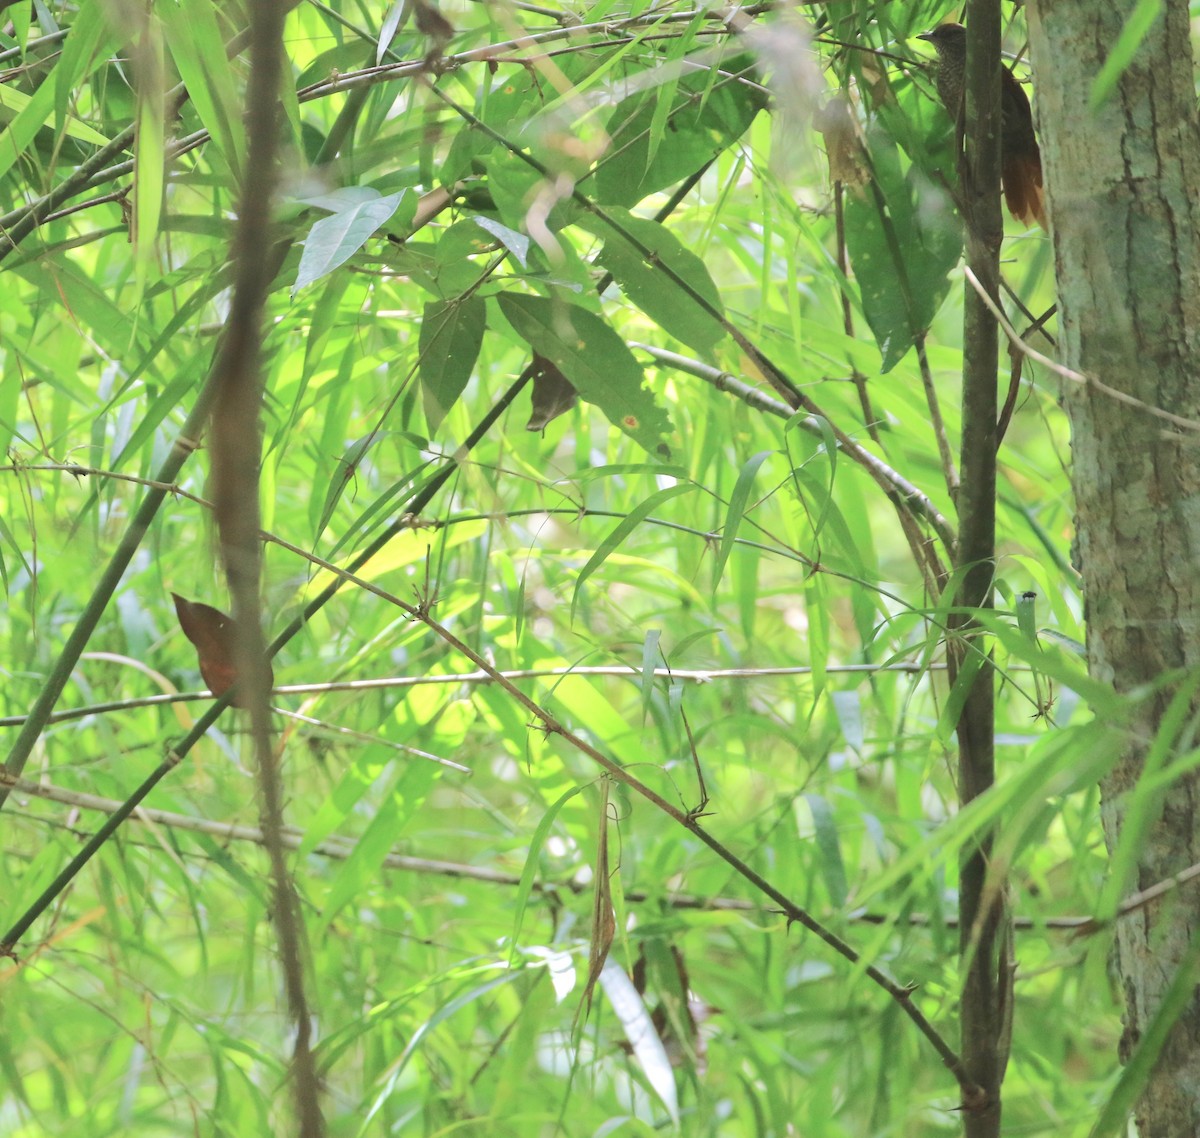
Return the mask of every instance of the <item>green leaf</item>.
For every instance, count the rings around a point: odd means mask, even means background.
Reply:
[[[740,138],[765,103],[765,96],[756,89],[734,82],[724,82],[705,93],[714,72],[704,69],[680,79],[666,129],[650,160],[652,130],[659,110],[659,91],[656,86],[620,102],[605,125],[611,141],[610,153],[600,164],[594,177],[598,202],[631,207],[642,199],[693,174]],[[752,57],[743,55],[722,61],[722,71],[735,72],[751,63]]]
[[[217,8],[206,0],[162,0],[153,7],[162,24],[166,43],[177,70],[187,89],[189,100],[229,169],[238,178],[243,167],[246,147],[246,138],[238,79],[227,53],[217,18]]]
[[[609,420],[649,451],[665,455],[667,448],[664,439],[673,429],[667,412],[657,403],[652,392],[643,386],[644,370],[615,331],[598,316],[565,301],[508,292],[499,297],[501,309],[518,334],[538,353],[555,364],[584,400],[599,407]]]
[[[713,580],[715,589],[720,582],[726,564],[736,541],[739,528],[747,506],[754,480],[762,464],[776,452],[765,450],[753,456],[741,468],[730,499],[714,569]]]
[[[848,891],[844,862],[841,853],[836,820],[829,803],[824,797],[816,794],[807,794],[802,797],[808,807],[816,843],[820,868],[832,905],[840,909],[845,903]]]
[[[643,642],[640,686],[642,693],[642,709],[643,719],[648,717],[654,692],[655,678],[655,671],[660,652],[661,629],[648,629]]]
[[[674,497],[695,489],[692,483],[684,483],[657,491],[642,502],[617,524],[604,539],[580,572],[573,593],[571,607],[571,620],[574,621],[576,609],[582,588],[586,581],[622,543],[629,534],[650,514],[660,505]]]
[[[1037,594],[1033,592],[1024,592],[1016,599],[1015,608],[1017,623],[1020,630],[1029,641],[1031,645],[1037,645],[1038,637],[1036,615],[1036,606]]]
[[[390,852],[394,843],[414,817],[419,816],[420,808],[434,780],[435,771],[431,764],[417,763],[405,767],[395,784],[377,805],[375,812],[351,853],[340,868],[325,899],[321,916],[322,924],[327,928],[340,909],[374,881],[383,862]]]
[[[570,787],[555,800],[539,821],[531,835],[514,901],[515,915],[510,944],[510,961],[516,961],[523,919],[537,874],[539,857],[550,831],[564,806],[586,788],[582,785]]]
[[[613,224],[592,214],[581,218],[579,224],[602,239],[605,246],[595,262],[610,272],[628,298],[668,333],[698,352],[707,353],[727,334],[719,319],[724,313],[720,295],[702,259],[690,251],[665,227],[656,221],[634,217],[623,209],[612,207],[606,211]],[[665,266],[686,284],[695,295],[691,295],[663,272],[661,266]]]
[[[407,191],[402,190],[384,197],[371,187],[346,187],[318,197],[304,199],[306,204],[333,211],[330,216],[318,220],[312,227],[304,242],[296,281],[291,291],[292,298],[302,288],[339,267],[363,246],[367,240],[395,214]]]
[[[69,108],[78,97],[84,80],[100,66],[115,37],[106,19],[102,4],[89,4],[78,7],[58,65],[54,70],[53,83],[55,90],[55,131],[59,132],[70,128],[71,118]],[[101,134],[92,139],[81,139],[103,145],[106,141]]]
[[[156,247],[163,202],[166,166],[164,106],[164,69],[163,46],[158,23],[148,22],[138,52],[142,65],[139,70],[134,192],[134,241],[138,275],[144,281],[156,260]]]
[[[1194,1002],[1197,978],[1200,973],[1200,940],[1192,938],[1170,982],[1160,997],[1160,1002],[1140,1025],[1137,1047],[1124,1066],[1108,1100],[1104,1104],[1099,1116],[1089,1133],[1089,1138],[1116,1138],[1129,1132],[1130,1115],[1155,1072],[1155,1067],[1172,1031]],[[1165,969],[1168,962],[1163,958],[1158,965]]]
[[[464,389],[478,358],[486,325],[486,305],[482,297],[473,296],[447,301],[431,301],[424,306],[419,339],[420,355],[419,366],[425,412],[430,432],[434,433]]]
[[[927,186],[915,167],[903,168],[899,147],[877,123],[866,132],[873,180],[847,194],[845,212],[847,245],[860,289],[863,311],[882,355],[882,371],[886,372],[898,363],[929,326],[950,289],[949,274],[959,260],[962,240],[955,215],[948,209],[924,208],[922,196],[941,192]]]
[[[40,130],[48,125],[54,103],[54,83],[43,83],[31,97],[9,85],[0,84],[0,121],[12,118],[0,135],[3,140],[0,150],[0,176],[4,175],[31,144]],[[67,118],[63,129],[64,133],[81,141],[102,146],[108,143],[108,139],[72,116]]]
[[[523,269],[527,267],[528,255],[530,243],[529,237],[510,228],[495,220],[480,216],[476,216],[471,219],[477,226],[483,229],[503,245],[516,259]]]

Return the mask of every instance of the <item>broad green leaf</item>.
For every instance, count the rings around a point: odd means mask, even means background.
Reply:
[[[348,187],[317,197],[305,199],[305,203],[333,211],[330,215],[315,222],[304,242],[296,281],[291,291],[293,297],[304,287],[345,263],[380,228],[392,218],[406,194],[404,190],[383,197],[371,187]]]
[[[915,167],[904,168],[897,144],[877,123],[867,131],[872,180],[847,194],[845,210],[847,244],[861,296],[863,312],[881,352],[883,373],[895,366],[929,327],[950,288],[949,274],[958,262],[961,250],[961,236],[957,220],[950,208],[935,208],[921,199],[938,198],[945,202],[944,194],[926,183]]]
[[[707,353],[727,334],[719,319],[724,311],[719,293],[702,259],[687,249],[664,225],[652,220],[635,217],[616,206],[605,211],[613,224],[595,215],[584,215],[579,225],[600,237],[605,244],[595,263],[610,271],[626,296],[669,334],[700,353]],[[663,271],[665,266],[688,287],[681,286]]]
[[[611,143],[609,152],[597,167],[594,191],[599,202],[630,207],[649,195],[693,174],[739,139],[766,101],[761,93],[736,82],[723,82],[705,94],[712,74],[706,69],[680,79],[666,130],[650,161],[652,128],[659,113],[659,92],[656,87],[623,100],[615,109],[606,124]],[[723,62],[722,70],[733,73],[752,62],[749,56],[735,56]]]
[[[518,334],[539,354],[551,360],[574,386],[583,400],[597,405],[612,422],[650,452],[662,454],[668,450],[664,440],[672,430],[670,418],[643,384],[643,370],[622,340],[606,322],[591,313],[565,301],[515,293],[500,294],[501,309]]]
[[[478,295],[447,301],[426,302],[422,316],[419,340],[420,360],[419,366],[425,412],[430,434],[434,433],[465,387],[477,360],[482,343],[486,324],[486,303]]]

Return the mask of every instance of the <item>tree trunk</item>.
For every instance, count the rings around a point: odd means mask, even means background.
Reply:
[[[1170,0],[1099,107],[1090,106],[1096,79],[1136,0],[1037,0],[1029,6],[1029,27],[1059,294],[1062,362],[1151,406],[1195,419],[1200,411],[1200,149],[1187,3]],[[1078,546],[1086,601],[1089,667],[1093,675],[1128,693],[1174,669],[1200,665],[1200,456],[1195,435],[1182,435],[1160,417],[1117,401],[1093,385],[1069,385],[1063,396],[1072,427]],[[1180,967],[1190,967],[1189,946],[1197,916],[1194,892],[1166,898],[1117,922],[1117,958],[1126,1004],[1123,1059],[1136,1048]],[[1141,1138],[1177,1138],[1200,1133],[1200,1006],[1193,993],[1168,1035],[1136,1110]],[[1126,890],[1151,885],[1200,860],[1200,776],[1193,774],[1175,782],[1147,819],[1134,881],[1122,883]],[[1141,704],[1123,758],[1103,783],[1103,822],[1110,849],[1133,821],[1128,801],[1176,684]]]

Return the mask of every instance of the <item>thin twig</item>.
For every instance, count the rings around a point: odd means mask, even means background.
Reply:
[[[885,492],[894,500],[898,497],[914,513],[929,523],[948,551],[953,551],[957,539],[953,528],[924,493],[900,474],[831,423],[837,441],[850,458],[868,471]],[[661,362],[702,379],[720,390],[728,391],[752,406],[781,418],[791,418],[796,412],[784,402],[773,399],[734,376],[719,369],[668,350],[632,341],[629,346],[646,352]],[[816,416],[799,421],[801,428],[818,437],[823,437],[824,432]]]
[[[1061,378],[1085,387],[1090,387],[1113,400],[1142,411],[1184,430],[1200,432],[1200,421],[1175,414],[1145,402],[1127,393],[1112,387],[1095,376],[1076,371],[1051,359],[1024,342],[986,291],[968,266],[964,270],[967,279],[997,320],[1000,326],[1013,344],[1030,359],[1046,367]]]
[[[926,351],[925,334],[921,333],[916,336],[914,343],[929,415],[929,422],[934,434],[947,490],[952,500],[956,500],[959,487],[959,479],[957,471],[940,408],[940,403]]]
[[[141,806],[129,820],[204,835],[220,840],[265,844],[261,827],[192,816]],[[516,887],[522,883],[522,875],[506,873],[488,866],[417,857],[390,851],[380,863],[387,869]],[[762,913],[768,910],[761,904],[744,898],[720,896],[707,897],[657,890],[623,889],[624,900],[636,903],[654,902],[675,909]],[[69,789],[42,781],[8,777],[0,770],[0,781],[14,792],[71,807],[113,815],[123,804],[118,800]],[[957,926],[957,917],[951,913],[933,915],[917,912],[887,913],[853,909],[844,915],[848,922],[872,925],[904,925],[917,928]],[[1083,936],[1097,932],[1112,922],[1091,916],[1013,917],[1012,928],[1023,931],[1051,930]],[[1200,878],[1200,863],[1124,900],[1114,916],[1118,920],[1173,890]],[[312,854],[339,860],[352,856],[357,844],[353,838],[332,834],[312,848]],[[557,880],[534,882],[534,892],[549,894],[561,891],[579,895],[591,890],[590,880],[574,876]],[[282,839],[289,850],[303,845],[305,830],[285,825]]]
[[[432,685],[484,685],[494,682],[488,673],[476,672],[383,677],[378,678],[278,685],[272,691],[274,695],[296,695],[380,691]],[[92,704],[53,713],[48,721],[53,724],[104,714],[141,708],[212,700],[211,691],[172,692]],[[699,685],[727,680],[746,681],[777,677],[810,676],[814,670],[810,665],[781,667],[653,670],[654,678],[671,678]],[[631,665],[582,665],[557,668],[504,670],[499,674],[511,681],[572,676],[621,678],[641,682],[646,672]],[[885,664],[829,664],[821,672],[831,675],[874,675],[890,673],[913,675],[945,670],[944,662],[917,663],[894,662]],[[0,728],[22,726],[27,715],[0,716]],[[340,733],[350,731],[321,721],[320,726]],[[292,712],[276,707],[278,713],[304,719]],[[364,741],[383,742],[375,735],[364,735]],[[1011,666],[1009,671],[1022,671],[1024,666]],[[406,751],[422,754],[412,748],[402,747]]]

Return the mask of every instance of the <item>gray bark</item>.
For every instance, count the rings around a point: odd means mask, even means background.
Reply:
[[[1059,295],[1062,362],[1152,405],[1195,419],[1200,413],[1200,150],[1187,3],[1170,0],[1107,99],[1096,111],[1088,107],[1094,81],[1134,5],[1134,0],[1036,0],[1027,11]],[[1089,667],[1093,675],[1128,693],[1174,669],[1200,665],[1200,450],[1195,442],[1144,410],[1133,409],[1094,388],[1067,384],[1063,397],[1071,420],[1078,545],[1086,603]],[[1123,1059],[1137,1046],[1186,954],[1200,916],[1194,893],[1185,893],[1137,912],[1117,923],[1117,959],[1126,1005]],[[1171,1030],[1136,1112],[1142,1138],[1173,1138],[1200,1133],[1200,1003],[1193,998]],[[1200,860],[1200,777],[1178,780],[1154,808],[1130,889],[1146,887]],[[1175,685],[1142,704],[1125,754],[1103,784],[1103,821],[1110,848],[1130,822],[1129,797]]]

